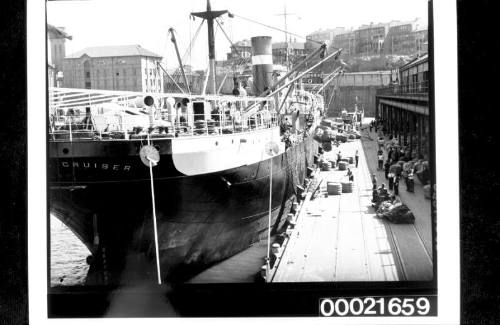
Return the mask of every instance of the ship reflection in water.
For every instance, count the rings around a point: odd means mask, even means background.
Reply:
[[[50,232],[51,240],[50,248],[51,264],[51,286],[67,286],[84,285],[89,266],[86,262],[86,257],[91,254],[84,244],[75,236],[71,230],[55,217],[51,216],[50,224],[51,226]]]

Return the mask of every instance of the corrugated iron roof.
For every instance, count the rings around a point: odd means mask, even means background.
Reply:
[[[137,56],[154,57],[161,58],[161,56],[141,47],[140,45],[121,45],[119,46],[108,46],[92,47],[88,47],[82,50],[76,52],[65,57],[68,58],[79,58],[84,55],[91,57],[114,57],[133,56]]]

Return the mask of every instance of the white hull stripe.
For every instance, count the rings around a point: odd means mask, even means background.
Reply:
[[[172,140],[172,158],[175,168],[182,173],[190,176],[217,172],[259,162],[270,158],[265,151],[265,146],[268,142],[273,141],[279,145],[279,155],[285,151],[285,145],[281,141],[279,127],[240,134],[232,134],[209,137],[205,137],[196,139],[178,138]]]
[[[265,55],[256,55],[252,56],[252,65],[265,65],[272,64],[272,55],[267,54]]]

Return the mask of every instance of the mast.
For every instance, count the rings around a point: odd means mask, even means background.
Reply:
[[[215,63],[215,48],[214,25],[214,19],[225,14],[229,12],[226,10],[216,11],[212,11],[211,7],[210,0],[207,0],[207,10],[204,12],[194,12],[190,15],[197,17],[207,20],[208,30],[208,39],[209,61],[209,72],[210,76],[209,83],[209,88],[208,93],[215,94],[217,90],[216,86]]]

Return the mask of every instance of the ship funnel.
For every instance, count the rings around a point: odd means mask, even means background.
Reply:
[[[253,93],[258,96],[270,87],[272,80],[273,69],[272,50],[272,38],[269,36],[259,36],[251,38],[252,52],[252,62],[253,84]]]
[[[134,102],[134,103],[137,108],[142,108],[151,106],[154,104],[154,100],[152,96],[146,95],[148,96],[141,96],[136,98]]]

